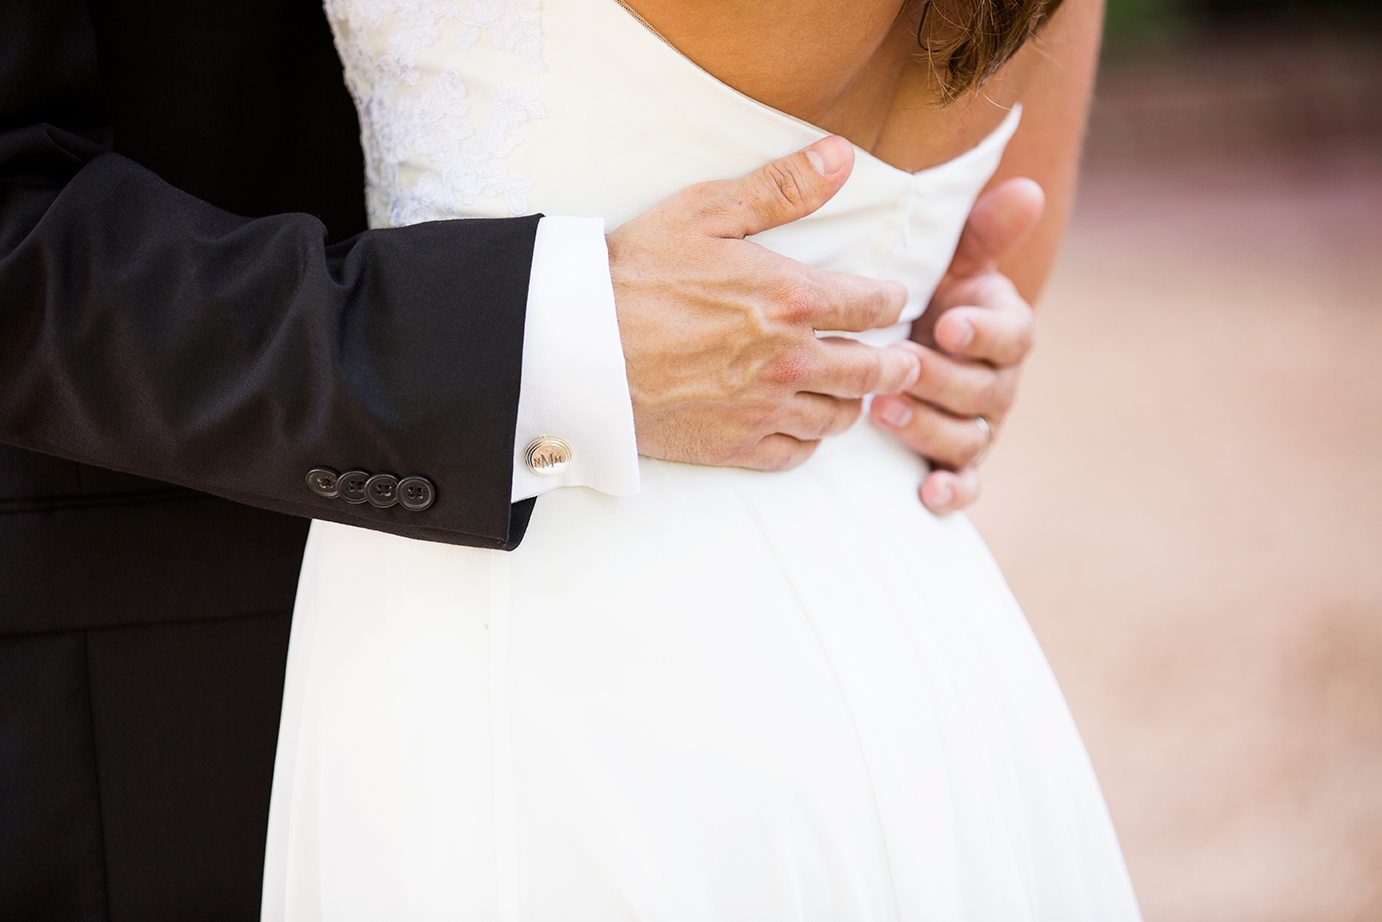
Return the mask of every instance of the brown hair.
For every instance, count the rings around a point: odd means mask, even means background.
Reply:
[[[980,86],[1001,67],[1041,28],[1060,5],[1063,0],[927,0],[919,6],[921,13],[917,27],[917,41],[938,83],[942,97],[949,102]]]

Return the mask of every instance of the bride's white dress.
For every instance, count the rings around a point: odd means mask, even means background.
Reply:
[[[308,543],[293,631],[270,823],[264,901],[265,919],[736,922],[776,920],[1135,920],[1139,915],[1111,823],[1078,733],[1036,641],[982,541],[963,515],[933,516],[915,498],[923,465],[865,419],[794,471],[769,474],[641,460],[642,494],[622,499],[575,487],[541,497],[522,546],[512,553],[443,546],[318,521]],[[372,220],[379,226],[457,215],[603,214],[611,228],[693,182],[745,174],[825,133],[743,96],[696,67],[611,0],[329,0],[327,2],[364,126]],[[991,137],[952,163],[911,175],[860,152],[849,184],[814,217],[760,236],[762,244],[820,266],[905,281],[917,314],[947,264],[967,212],[1015,128],[1016,113]],[[877,342],[903,337],[906,325],[874,334]]]

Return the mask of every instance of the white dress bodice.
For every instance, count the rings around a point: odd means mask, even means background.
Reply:
[[[457,216],[494,217],[533,213],[603,217],[610,230],[695,182],[740,176],[826,136],[827,132],[745,96],[699,68],[640,22],[616,0],[488,0],[464,5],[426,0],[329,0],[327,5],[352,93],[360,110],[367,165],[367,200],[372,226],[394,226]],[[842,190],[813,216],[753,238],[770,248],[822,268],[902,281],[911,295],[899,325],[864,337],[877,344],[904,339],[909,322],[919,316],[946,267],[969,209],[998,162],[1019,118],[1016,109],[997,131],[969,152],[936,168],[909,174],[857,149],[855,170]]]
[[[265,920],[452,922],[1134,922],[1139,915],[1112,827],[1078,733],[1038,646],[983,542],[962,515],[932,516],[916,499],[924,463],[864,419],[793,470],[771,474],[640,459],[641,493],[621,499],[578,487],[541,496],[522,545],[511,553],[434,544],[318,521],[309,535],[294,618],[266,854]],[[530,212],[604,216],[613,227],[694,182],[743,175],[824,135],[822,131],[744,97],[690,63],[612,0],[608,0],[329,0],[327,8],[362,116],[373,223]],[[902,280],[916,316],[948,263],[965,217],[1015,126],[1015,114],[989,139],[947,165],[909,175],[860,152],[845,188],[813,216],[759,236],[762,244],[818,266]],[[905,335],[905,325],[875,333],[879,342]]]

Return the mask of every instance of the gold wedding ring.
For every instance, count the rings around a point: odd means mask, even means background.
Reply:
[[[992,442],[992,438],[993,434],[991,425],[984,416],[979,416],[974,419],[980,428],[982,439],[982,443],[981,447],[976,455],[969,464],[972,466],[978,466],[985,458]]]

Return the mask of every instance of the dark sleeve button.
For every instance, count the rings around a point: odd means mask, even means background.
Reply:
[[[409,476],[399,483],[400,502],[403,507],[414,512],[419,512],[428,508],[433,504],[435,497],[435,490],[430,481],[423,477],[417,476]]]
[[[384,473],[379,473],[369,478],[366,484],[366,495],[369,503],[378,508],[387,508],[399,503],[399,481],[397,477]]]
[[[366,486],[371,476],[366,472],[356,470],[341,474],[338,479],[338,487],[339,495],[348,502],[354,504],[361,504],[368,501]]]
[[[339,496],[339,478],[337,473],[333,470],[325,468],[317,468],[310,471],[307,477],[307,483],[312,492],[325,499],[333,499]]]

